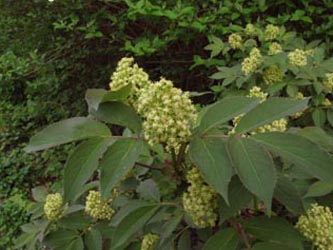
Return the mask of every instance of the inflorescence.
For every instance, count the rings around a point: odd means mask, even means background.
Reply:
[[[111,198],[104,200],[102,198],[100,193],[96,191],[90,191],[86,199],[85,212],[93,218],[95,219],[102,220],[111,220],[112,217],[115,212],[110,206],[112,200]]]
[[[111,90],[118,89],[129,84],[133,85],[134,91],[134,95],[131,97],[130,102],[139,114],[144,118],[143,127],[144,136],[150,145],[154,145],[158,143],[164,144],[168,152],[177,152],[182,144],[187,142],[191,134],[190,129],[196,118],[196,112],[194,106],[191,101],[188,93],[174,87],[172,82],[163,78],[154,83],[150,81],[148,75],[140,68],[136,64],[132,66],[133,62],[133,58],[123,58],[119,63],[116,70],[112,75],[110,84]]]
[[[200,228],[211,227],[215,226],[218,216],[216,212],[217,206],[217,200],[216,193],[213,188],[207,185],[204,181],[198,169],[194,167],[188,171],[186,178],[190,185],[187,190],[183,195],[183,203],[184,209],[190,216],[193,222],[196,226]]]
[[[63,207],[64,205],[63,199],[60,193],[56,193],[54,194],[48,194],[46,198],[46,201],[44,205],[44,212],[48,220],[53,221],[59,220],[63,215],[64,211]]]
[[[313,242],[314,246],[316,246],[318,250],[333,250],[333,216],[332,212],[329,207],[321,206],[317,204],[312,204],[311,208],[307,210],[306,214],[299,217],[296,227],[305,237]]]
[[[141,245],[141,250],[155,250],[155,247],[158,242],[160,238],[158,235],[149,233],[151,234],[148,234],[144,235]]]

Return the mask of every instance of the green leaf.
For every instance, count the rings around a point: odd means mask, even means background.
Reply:
[[[317,181],[310,186],[308,191],[304,197],[318,197],[326,195],[333,191],[333,185],[330,183],[329,183],[322,181]]]
[[[102,250],[102,236],[100,232],[96,229],[92,228],[85,236],[85,244],[88,250]]]
[[[204,250],[236,250],[239,240],[238,236],[234,229],[230,228],[226,229],[223,229],[218,232],[214,235],[208,239],[208,241],[204,244],[203,249]]]
[[[202,117],[201,122],[195,132],[199,133],[203,133],[218,125],[222,124],[241,114],[242,114],[252,109],[260,102],[256,99],[238,96],[234,96],[232,97],[228,97],[221,100],[217,102],[205,109],[205,113]]]
[[[274,198],[278,200],[280,202],[291,212],[295,215],[299,215],[305,212],[304,206],[303,202],[302,197],[298,190],[292,182],[286,177],[282,175],[279,175],[278,178],[277,184],[274,193]]]
[[[116,229],[113,236],[112,242],[112,246],[111,250],[115,249],[122,245],[135,233],[144,226],[149,219],[155,214],[159,207],[160,206],[153,205],[152,206],[148,206],[139,208],[140,209],[135,210],[126,216],[121,222]]]
[[[75,231],[65,230],[57,230],[59,231],[52,232],[48,235],[46,237],[43,243],[47,246],[52,248],[61,247],[62,247],[71,243],[78,235]]]
[[[240,179],[246,188],[253,193],[263,200],[267,208],[267,212],[270,213],[271,207],[271,203],[274,190],[277,179],[276,170],[271,156],[261,145],[250,139],[235,137],[236,136],[229,138],[228,145],[228,149],[237,172]]]
[[[141,129],[141,120],[133,108],[123,103],[119,102],[107,102],[100,104],[100,105],[97,111],[93,112],[93,115],[98,119],[107,123],[109,123],[126,127],[132,130],[137,133],[140,133]]]
[[[303,170],[324,181],[328,182],[333,183],[333,158],[325,151],[320,148],[320,146],[301,136],[296,134],[285,133],[275,132],[259,134],[250,137],[260,143],[273,152],[285,158],[291,162],[303,168]]]
[[[107,148],[113,140],[109,138],[94,138],[80,144],[75,150],[69,157],[67,161],[65,166],[64,177],[64,197],[66,201],[74,201],[78,193],[83,189],[84,185],[89,179],[98,167],[99,160],[107,149]]]
[[[234,176],[231,180],[230,184],[229,185],[228,195],[229,201],[229,205],[222,201],[222,205],[220,207],[220,222],[222,222],[232,217],[248,204],[249,204],[253,197],[253,196],[243,185],[237,176]]]
[[[279,244],[300,250],[303,250],[302,237],[298,231],[294,228],[292,224],[290,224],[285,220],[281,218],[277,217],[268,218],[263,216],[259,217],[254,217],[246,221],[243,226],[246,232],[249,233],[259,240],[266,241]]]
[[[66,247],[64,248],[62,247],[58,250],[62,249],[67,250],[84,250],[84,246],[83,241],[81,237],[76,238],[74,241],[73,241]]]
[[[298,134],[305,137],[311,141],[321,146],[325,149],[330,150],[328,151],[333,151],[333,137],[329,135],[322,129],[318,127],[306,127],[296,132]]]
[[[67,229],[78,230],[82,230],[86,228],[90,225],[90,221],[89,220],[85,215],[83,211],[79,211],[79,212],[72,213],[63,218],[58,222],[61,227]]]
[[[252,250],[299,250],[296,248],[294,248],[279,244],[275,243],[270,243],[264,242],[266,243],[259,243],[255,244]]]
[[[191,238],[190,238],[191,236],[189,231],[184,231],[186,232],[183,232],[178,241],[177,246],[177,250],[192,250],[191,243]]]
[[[100,182],[101,186],[101,192],[103,197],[106,197],[110,195],[112,190],[118,183],[130,170],[134,165],[141,151],[142,147],[142,142],[136,139],[129,138],[125,138],[117,141],[108,148],[100,162],[101,174],[101,178]]]
[[[262,103],[250,111],[242,117],[236,128],[236,133],[245,133],[253,130],[263,125],[268,124],[274,121],[296,113],[296,112],[304,110],[308,103],[308,99],[299,100],[288,98],[281,98],[273,97]]]
[[[328,111],[327,109],[327,119],[331,126],[333,127],[333,110],[329,109]]]
[[[193,162],[200,170],[206,182],[210,184],[213,188],[221,194],[228,204],[228,185],[232,176],[233,172],[231,163],[225,146],[225,142],[220,138],[203,138],[203,139],[195,137],[190,143],[189,148],[189,153],[190,157]]]
[[[102,89],[88,89],[86,92],[85,99],[88,105],[91,109],[98,110],[99,105],[104,102],[111,101],[119,101],[126,100],[126,99],[130,93],[132,86],[129,84],[120,89],[116,91],[109,91]]]
[[[111,223],[109,224],[113,227],[118,227],[119,223],[129,214],[134,211],[142,207],[145,207],[151,205],[151,203],[143,200],[138,200],[132,199],[134,200],[129,200],[126,204],[119,209],[112,219]]]
[[[40,202],[45,202],[46,197],[48,193],[48,192],[45,186],[38,186],[36,187],[31,190],[32,192],[32,197],[35,201]]]
[[[312,112],[312,118],[314,122],[315,126],[321,127],[325,124],[326,120],[326,114],[324,110],[317,108]]]
[[[16,249],[24,249],[23,247],[28,244],[28,243],[32,241],[36,241],[37,234],[35,233],[24,233],[19,236],[19,237],[14,240],[15,248]]]
[[[160,201],[160,192],[158,187],[155,181],[151,179],[147,179],[147,180],[140,182],[140,183],[136,191],[140,196],[140,198],[147,200],[154,200],[158,202]]]
[[[89,118],[83,117],[76,117],[54,123],[50,125],[32,137],[28,145],[25,149],[26,152],[29,152],[41,150],[53,147],[61,144],[68,143],[74,141],[81,140],[93,137],[104,137],[111,136],[111,132],[107,126],[95,120]]]
[[[168,239],[169,236],[176,230],[178,226],[181,222],[184,216],[184,212],[181,210],[179,209],[175,211],[172,216],[163,226],[161,232],[161,237],[163,238],[162,242]]]

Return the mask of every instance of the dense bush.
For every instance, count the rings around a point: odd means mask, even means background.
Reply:
[[[44,191],[35,196],[36,202],[31,213],[35,220],[24,226],[24,233],[17,239],[17,247],[27,246],[35,250],[35,244],[53,249],[125,249],[216,249],[217,244],[222,249],[309,249],[311,245],[320,249],[330,249],[333,243],[332,211],[326,205],[331,199],[333,177],[332,138],[318,127],[301,128],[287,123],[289,119],[308,107],[309,98],[289,98],[269,96],[253,85],[245,97],[240,93],[229,94],[220,100],[197,111],[190,99],[190,95],[173,86],[172,82],[163,78],[155,82],[151,81],[148,74],[134,62],[134,58],[123,58],[112,75],[110,85],[111,91],[100,89],[89,89],[85,96],[89,109],[89,116],[71,118],[52,124],[33,136],[26,148],[28,152],[41,150],[75,141],[85,140],[75,149],[66,162],[63,187],[56,192],[48,194]],[[260,51],[256,48],[250,56],[255,57],[250,67],[259,67]],[[292,223],[300,216],[295,228]],[[304,60],[295,60],[300,64],[304,65]]]
[[[285,28],[272,25],[268,25],[264,28],[248,24],[245,28],[236,33],[229,34],[227,41],[222,41],[222,39],[215,37],[213,42],[205,47],[211,51],[211,58],[222,58],[228,62],[226,66],[218,67],[218,72],[214,73],[211,77],[213,79],[221,80],[221,84],[213,86],[212,89],[222,96],[226,96],[237,91],[246,91],[253,86],[258,86],[272,96],[284,96],[301,99],[307,96],[311,96],[311,107],[303,114],[298,114],[294,119],[302,117],[295,122],[301,125],[315,125],[321,127],[325,127],[330,131],[333,125],[333,112],[331,103],[333,86],[333,76],[332,72],[333,62],[333,58],[326,58],[323,46],[318,39],[308,44],[301,38],[296,36],[296,32],[286,32]]]

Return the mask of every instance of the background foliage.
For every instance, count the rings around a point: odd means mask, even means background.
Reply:
[[[332,50],[333,1],[275,1],[265,0],[249,1],[242,0],[226,1],[193,1],[189,0],[167,1],[133,1],[127,0],[73,1],[67,0],[50,2],[41,0],[29,1],[20,0],[16,1],[0,0],[0,130],[1,134],[0,143],[0,189],[1,209],[5,215],[0,222],[1,238],[6,234],[6,240],[0,243],[9,250],[12,245],[12,237],[18,234],[14,225],[18,226],[27,220],[25,213],[25,199],[30,196],[30,188],[40,184],[48,185],[51,190],[53,184],[62,174],[62,166],[71,146],[57,148],[40,153],[26,155],[22,149],[33,134],[45,125],[64,118],[82,114],[86,109],[83,99],[85,89],[95,87],[105,87],[109,80],[109,75],[119,58],[126,54],[136,56],[141,64],[155,79],[161,75],[173,80],[182,89],[194,91],[206,91],[220,82],[207,77],[216,72],[215,66],[229,66],[237,62],[240,57],[233,55],[229,57],[210,57],[210,51],[203,48],[213,41],[213,37],[219,37],[225,41],[230,33],[238,30],[250,22],[263,26],[269,23],[285,26],[287,30],[295,30],[308,42],[319,39],[323,42],[322,47],[329,56]],[[195,99],[204,103],[212,102],[211,94]],[[7,230],[9,224],[12,231]]]

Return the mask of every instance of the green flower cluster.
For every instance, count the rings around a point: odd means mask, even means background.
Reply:
[[[189,93],[185,93],[180,89],[174,87],[171,81],[161,78],[161,80],[149,86],[149,88],[142,90],[137,100],[137,104],[136,108],[139,114],[145,118],[143,125],[144,135],[149,144],[154,145],[158,143],[165,144],[168,152],[174,151],[178,153],[181,144],[187,142],[189,137],[191,134],[190,130],[191,124],[196,120],[196,111],[189,97]]]
[[[53,194],[48,194],[46,198],[46,201],[44,205],[44,212],[48,220],[53,221],[59,220],[63,215],[63,199],[60,193],[57,193]]]
[[[324,85],[328,90],[329,91],[331,92],[333,89],[333,73],[328,73],[324,76],[326,76],[325,80],[323,82]]]
[[[312,57],[314,56],[315,50],[313,49],[307,49],[309,50],[305,50],[306,55]]]
[[[216,212],[217,206],[217,198],[216,193],[213,188],[212,188],[205,183],[201,175],[199,170],[197,168],[193,168],[189,170],[186,177],[188,182],[190,185],[187,190],[183,195],[183,202],[184,210],[189,214],[193,221],[196,226],[200,228],[211,227],[215,226],[218,216]]]
[[[258,67],[262,64],[262,56],[258,48],[253,48],[250,53],[250,56],[244,59],[242,63],[242,72],[246,75],[247,75],[256,71]]]
[[[153,234],[149,233],[151,234],[146,234],[143,239],[141,245],[141,250],[154,250],[156,245],[160,238],[158,235]]]
[[[134,64],[134,58],[130,58],[124,57],[118,63],[116,70],[111,76],[110,88],[113,92],[114,91],[118,90],[128,85],[132,86],[133,90],[132,90],[134,95],[137,95],[137,91],[142,88],[145,87],[151,83],[149,79],[149,75],[141,68],[136,64]]]
[[[282,132],[286,131],[288,122],[286,118],[281,118],[281,119],[273,121],[271,124],[267,124],[258,128],[253,131],[250,132],[250,134],[254,134],[261,133],[277,131]],[[251,88],[249,92],[248,97],[255,97],[260,99],[260,103],[266,101],[268,94],[263,92],[260,87],[256,86],[255,86]],[[231,134],[235,134],[235,129],[240,121],[243,115],[242,115],[235,117],[233,120],[234,128],[229,132],[230,136]]]
[[[262,91],[261,92],[261,88],[257,86],[253,86],[250,90],[248,95],[247,96],[247,97],[258,98],[260,99],[260,102],[264,102],[267,98],[268,94]]]
[[[228,38],[228,43],[230,44],[231,48],[236,49],[237,49],[241,48],[242,44],[242,37],[238,34],[235,33],[231,34]]]
[[[288,53],[289,64],[290,63],[292,65],[302,67],[307,65],[307,53],[303,50],[299,49],[295,49],[294,51]]]
[[[296,119],[302,116],[303,114],[303,112],[301,111],[299,112],[298,112],[291,116],[292,118]],[[301,100],[304,99],[304,96],[302,92],[297,92],[296,97],[297,100]]]
[[[144,118],[143,127],[144,136],[150,145],[161,143],[165,145],[168,152],[176,151],[177,153],[182,143],[188,142],[188,138],[191,134],[190,129],[191,125],[196,121],[196,112],[194,106],[191,101],[188,93],[184,92],[180,89],[174,87],[172,82],[161,78],[161,80],[155,83],[151,82],[147,73],[146,73],[134,63],[134,59],[125,57],[119,61],[117,68],[111,77],[111,81],[110,86],[111,90],[116,90],[128,85],[132,85],[132,95],[129,99],[130,104],[132,104],[136,111]]]
[[[332,106],[331,105],[331,101],[327,98],[326,98],[322,101],[321,105],[325,106],[326,107]]]
[[[282,46],[278,43],[276,42],[274,42],[270,44],[269,47],[268,55],[275,55],[280,53],[284,50],[282,50]]]
[[[248,36],[256,36],[257,34],[257,32],[255,26],[252,24],[247,24],[244,30],[244,33]]]
[[[279,27],[278,27],[270,24],[266,26],[264,34],[265,38],[266,41],[273,40],[277,38],[280,32],[280,31]]]
[[[266,84],[270,85],[274,83],[281,82],[283,78],[283,73],[281,71],[278,66],[273,66],[266,68],[263,73],[263,78]]]
[[[100,193],[96,191],[90,191],[86,199],[85,210],[86,213],[92,217],[99,220],[111,220],[112,217],[115,211],[110,207],[112,200],[111,198],[106,200],[103,200]]]
[[[312,208],[308,210],[305,215],[300,216],[298,221],[296,227],[305,237],[313,242],[314,246],[316,246],[318,250],[333,250],[333,216],[332,212],[329,207],[321,206],[317,204],[312,204]]]
[[[286,131],[287,127],[287,121],[285,118],[281,118],[281,119],[273,121],[271,124],[267,124],[258,128],[255,130],[250,133],[253,134],[269,132],[277,131],[282,132]],[[256,97],[260,99],[262,103],[263,102],[266,101],[268,94],[263,92],[260,87],[255,86],[250,89],[248,96],[249,97]]]
[[[288,122],[285,118],[280,118],[282,119],[276,120],[274,121],[270,124],[265,125],[258,128],[254,131],[251,132],[251,134],[263,133],[268,132],[283,132],[287,130],[287,126]]]

